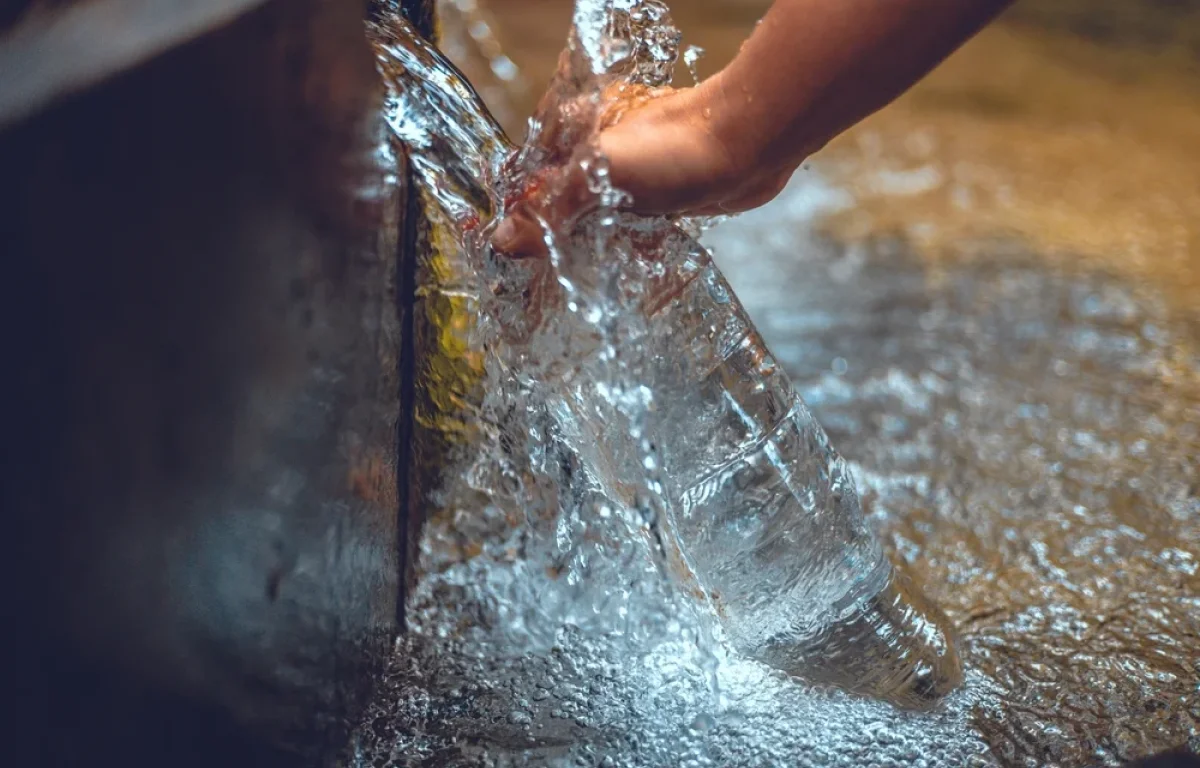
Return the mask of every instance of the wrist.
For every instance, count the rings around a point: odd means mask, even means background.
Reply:
[[[816,122],[806,118],[805,99],[794,94],[784,102],[780,102],[779,94],[742,76],[732,65],[704,81],[696,89],[701,108],[707,119],[708,128],[716,142],[722,146],[736,166],[747,171],[773,171],[789,173],[797,168],[805,158],[826,143],[820,137],[807,135]]]
[[[697,109],[703,115],[705,127],[714,140],[724,151],[736,167],[743,169],[754,167],[759,161],[766,138],[761,119],[757,116],[754,104],[754,94],[745,92],[735,84],[727,69],[724,69],[697,85],[694,90],[698,104]]]

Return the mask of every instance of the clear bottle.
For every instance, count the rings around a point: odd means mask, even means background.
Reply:
[[[617,83],[659,86],[673,69],[678,39],[662,6],[652,2],[579,0],[569,54],[524,148],[517,152],[452,66],[398,23],[374,31],[382,68],[391,85],[388,112],[395,135],[405,144],[435,218],[456,231],[467,267],[483,273],[489,286],[515,279],[501,292],[509,299],[480,303],[500,327],[529,326],[495,344],[507,348],[505,370],[545,382],[544,396],[564,426],[558,433],[590,436],[572,454],[584,457],[572,481],[584,478],[616,505],[634,506],[651,521],[679,578],[713,606],[729,640],[741,652],[793,675],[919,708],[930,705],[962,681],[961,666],[943,619],[893,568],[866,522],[848,469],[767,349],[708,253],[693,237],[666,219],[638,219],[615,212],[619,194],[608,185],[603,160],[581,148],[579,135],[544,128],[561,122],[564,109],[576,127],[605,108],[600,94]],[[543,269],[509,269],[487,246],[487,233],[512,196],[503,179],[530,179],[555,160],[582,164],[601,211],[566,231],[544,222],[550,255]]]

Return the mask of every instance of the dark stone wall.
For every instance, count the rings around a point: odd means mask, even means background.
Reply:
[[[231,23],[0,131],[0,336],[4,356],[3,421],[4,608],[13,641],[9,764],[255,765],[321,762],[336,753],[395,633],[399,564],[397,437],[402,343],[396,298],[405,198],[395,159],[387,155],[378,111],[382,90],[363,31],[366,4],[328,0],[273,0]]]

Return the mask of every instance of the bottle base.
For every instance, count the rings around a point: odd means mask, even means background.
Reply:
[[[938,609],[926,600],[905,576],[894,571],[877,594],[860,602],[861,608],[850,615],[835,621],[816,635],[805,638],[777,638],[751,655],[766,664],[811,683],[830,685],[852,692],[883,699],[903,708],[919,710],[930,709],[962,683],[963,671],[947,621]]]

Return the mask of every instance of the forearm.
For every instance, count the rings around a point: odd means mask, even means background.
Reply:
[[[1008,5],[1013,0],[777,0],[738,55],[722,72],[699,86],[713,106],[713,130],[733,153],[751,153],[746,162],[757,163],[769,157],[776,161],[798,163],[842,131],[890,102],[933,68]]]
[[[738,212],[760,206],[777,195],[803,159],[838,134],[893,100],[987,23],[1013,0],[777,0],[730,66],[696,87],[664,92],[621,113],[620,119],[600,132],[597,145],[608,158],[612,183],[631,196],[630,209],[645,214],[683,213],[697,215]],[[542,233],[533,218],[565,220],[578,202],[560,195],[559,211],[545,205],[522,224],[511,216],[496,232],[493,242],[500,251],[512,254],[543,253]],[[561,187],[578,189],[583,200],[592,195],[574,164],[567,164]]]

